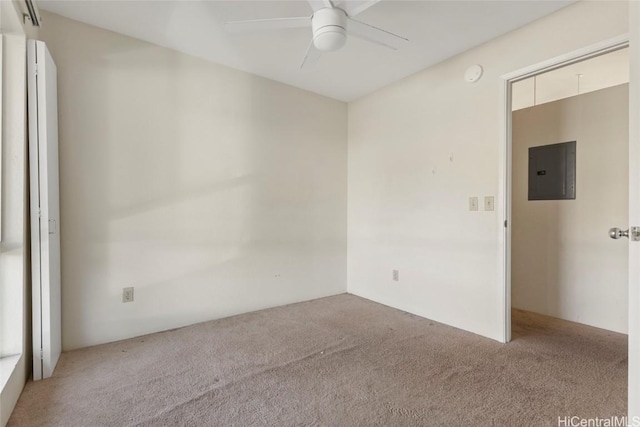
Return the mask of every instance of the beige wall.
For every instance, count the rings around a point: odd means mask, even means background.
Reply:
[[[500,200],[496,200],[496,211],[468,212],[469,196],[495,196],[498,190],[500,129],[500,76],[580,48],[626,33],[628,29],[628,4],[624,2],[602,2],[579,2],[556,13],[349,104],[349,217],[348,286],[349,292],[398,308],[496,339],[503,339],[502,302],[503,284],[499,281],[500,255],[498,232],[502,220],[497,214],[502,207]],[[471,64],[481,64],[484,68],[483,78],[475,84],[467,84],[462,77]],[[392,281],[392,269],[400,269],[400,282]]]
[[[45,14],[41,38],[47,43],[58,69],[63,320],[63,346],[65,350],[130,337],[263,308],[346,292],[346,104],[51,14]],[[135,302],[121,303],[122,287],[135,286]]]
[[[626,333],[628,326],[628,245],[626,240],[614,241],[608,237],[607,230],[614,226],[627,228],[628,220],[628,137],[629,133],[628,83],[611,88],[513,112],[512,275],[512,303],[514,307],[611,330]],[[576,199],[559,201],[528,201],[528,147],[577,140],[576,168],[577,174]]]
[[[345,283],[326,289],[340,279],[345,265],[340,252],[345,227],[340,212],[346,202],[343,143],[346,118],[343,104],[49,14],[42,38],[48,43],[60,71],[61,159],[64,343],[66,349],[342,291]],[[496,195],[498,183],[499,102],[498,77],[503,74],[628,31],[627,2],[582,2],[349,104],[349,292],[498,339],[501,335],[498,274],[497,212],[468,212],[468,196]],[[473,86],[463,82],[463,71],[474,62],[484,65],[486,75]],[[123,286],[136,286],[136,303],[119,303]],[[400,269],[400,282],[391,282],[391,269]]]
[[[4,303],[0,315],[0,339],[2,356],[15,355],[0,359],[0,426],[5,426],[31,371],[31,324],[29,266],[29,246],[27,229],[26,162],[26,44],[25,31],[30,32],[30,28],[23,28],[21,11],[17,2],[0,2],[0,31],[2,35],[2,165],[1,169],[2,197],[2,238],[0,244],[0,299]]]
[[[28,241],[26,231],[26,139],[25,126],[25,61],[26,45],[24,36],[16,35],[3,35],[3,94],[2,187],[2,242],[0,242],[0,297],[3,303],[0,330],[2,346],[2,357],[16,355],[0,361],[1,379],[9,375],[7,382],[0,384],[0,425],[5,425],[29,375],[31,366],[30,339],[30,294],[26,271]]]

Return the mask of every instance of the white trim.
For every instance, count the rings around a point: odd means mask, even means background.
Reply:
[[[501,80],[505,80],[513,82],[546,72],[559,68],[613,51],[627,47],[630,39],[629,32],[600,42],[559,56],[500,76]]]
[[[32,374],[35,381],[43,378],[41,359],[38,355],[42,349],[42,310],[41,291],[40,225],[39,202],[40,197],[39,190],[39,164],[37,107],[36,58],[36,42],[32,40],[27,40],[27,72],[28,96],[29,138],[29,156],[30,190],[31,261],[32,295],[32,334],[33,368]]]
[[[511,151],[512,144],[511,137],[511,86],[513,82],[581,61],[629,46],[629,34],[624,34],[556,57],[500,76],[499,88],[500,98],[500,126],[501,132],[499,150],[499,172],[498,195],[496,202],[496,211],[502,213],[498,217],[499,224],[498,231],[498,247],[499,251],[498,274],[502,304],[501,316],[503,328],[501,341],[505,343],[511,341],[511,189],[510,185],[512,164]],[[507,228],[504,227],[504,221],[507,221]]]
[[[15,369],[19,361],[23,354],[18,354],[16,355],[6,356],[0,358],[0,391],[3,391]]]
[[[509,185],[511,172],[511,79],[501,79],[499,88],[501,108],[500,123],[501,135],[499,149],[499,180],[496,211],[502,214],[498,216],[498,251],[499,255],[498,270],[498,277],[501,284],[501,297],[503,304],[501,305],[502,333],[501,342],[506,343],[511,340],[511,280],[510,267],[511,209],[511,189]]]
[[[629,112],[630,116],[629,131],[629,169],[630,173],[629,188],[629,225],[640,225],[640,99],[640,3],[632,1],[629,5],[630,24],[630,71]],[[629,315],[628,372],[628,410],[629,422],[640,416],[640,252],[640,245],[636,242],[629,242],[629,302],[628,311]]]

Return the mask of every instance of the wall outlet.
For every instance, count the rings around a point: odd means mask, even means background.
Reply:
[[[124,303],[129,302],[133,302],[134,300],[134,288],[132,287],[126,287],[128,288],[123,288],[122,297],[122,302]]]
[[[478,211],[478,197],[470,197],[469,200],[469,211]]]
[[[494,209],[494,197],[492,196],[486,196],[484,199],[484,210],[487,211],[493,211]]]
[[[399,270],[393,270],[392,277],[394,282],[395,281],[399,281]]]

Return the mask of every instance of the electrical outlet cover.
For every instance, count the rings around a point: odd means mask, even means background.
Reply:
[[[132,287],[126,287],[128,288],[123,288],[122,298],[122,302],[124,303],[129,302],[133,302],[134,300],[134,288]]]

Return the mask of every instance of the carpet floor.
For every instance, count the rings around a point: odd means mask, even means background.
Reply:
[[[627,336],[522,311],[513,312],[513,341],[506,345],[351,295],[342,295],[255,312],[113,343],[63,353],[52,378],[26,385],[8,425],[17,426],[370,426],[558,426],[558,416],[606,417],[626,415],[627,377]]]

